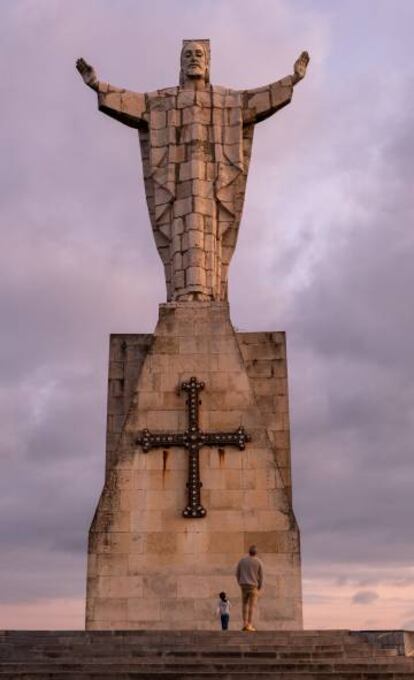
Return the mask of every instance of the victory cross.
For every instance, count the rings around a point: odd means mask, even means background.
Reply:
[[[295,63],[293,74],[265,86],[254,89],[237,90],[210,85],[210,40],[184,40],[181,55],[180,85],[143,94],[114,86],[98,79],[96,72],[84,59],[78,59],[76,66],[86,84],[97,92],[99,110],[126,125],[138,130],[141,148],[146,197],[155,242],[164,267],[168,301],[214,300],[219,301],[227,300],[228,268],[236,246],[251,155],[254,126],[277,112],[291,101],[294,87],[305,75],[310,56],[304,51]]]
[[[183,382],[180,389],[188,393],[187,405],[188,411],[188,429],[182,433],[152,433],[147,429],[138,435],[136,443],[141,445],[144,453],[156,448],[185,447],[189,453],[189,467],[187,487],[188,493],[188,503],[182,514],[187,518],[202,518],[206,516],[207,511],[201,504],[200,490],[202,486],[199,470],[199,452],[202,447],[234,446],[244,451],[246,442],[250,441],[250,437],[241,425],[236,431],[207,433],[200,430],[199,425],[199,394],[205,387],[204,383],[200,382],[194,376],[187,382]]]

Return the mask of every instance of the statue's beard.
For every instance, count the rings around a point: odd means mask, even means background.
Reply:
[[[190,68],[181,68],[180,73],[180,85],[183,85],[186,79],[189,80],[198,79],[202,80],[206,85],[209,81],[209,72],[208,68],[198,67],[194,67]]]
[[[186,69],[185,73],[187,77],[192,77],[196,76],[199,77],[203,77],[205,73],[205,68],[204,70],[201,66],[195,65],[196,66],[191,66]]]

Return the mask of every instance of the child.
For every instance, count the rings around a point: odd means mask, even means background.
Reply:
[[[230,610],[231,604],[227,597],[226,592],[220,592],[217,607],[217,612],[220,616],[222,630],[228,630],[229,621],[230,615]]]

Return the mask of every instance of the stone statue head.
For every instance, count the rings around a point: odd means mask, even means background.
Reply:
[[[183,40],[183,46],[181,51],[180,64],[181,68],[180,73],[180,85],[184,84],[185,80],[193,78],[202,78],[206,84],[209,83],[210,67],[210,45],[208,39],[200,39],[198,40]]]

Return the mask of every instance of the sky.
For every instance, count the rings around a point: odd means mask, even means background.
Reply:
[[[414,400],[413,315],[414,262],[413,211],[414,97],[411,46],[414,6],[411,0],[245,0],[24,0],[4,0],[0,5],[0,73],[2,88],[0,139],[0,313],[1,317],[0,386],[0,628],[83,628],[87,532],[103,482],[108,341],[110,332],[152,332],[165,295],[162,268],[152,239],[143,188],[137,133],[97,112],[95,94],[84,86],[73,64],[80,55],[94,65],[101,79],[142,92],[177,84],[182,38],[211,38],[211,81],[235,88],[257,87],[289,74],[302,49],[312,55],[306,79],[296,87],[291,105],[257,127],[239,242],[229,275],[232,323],[240,330],[286,330],[288,344],[294,507],[301,528],[305,627],[310,628],[414,628],[413,451]]]

